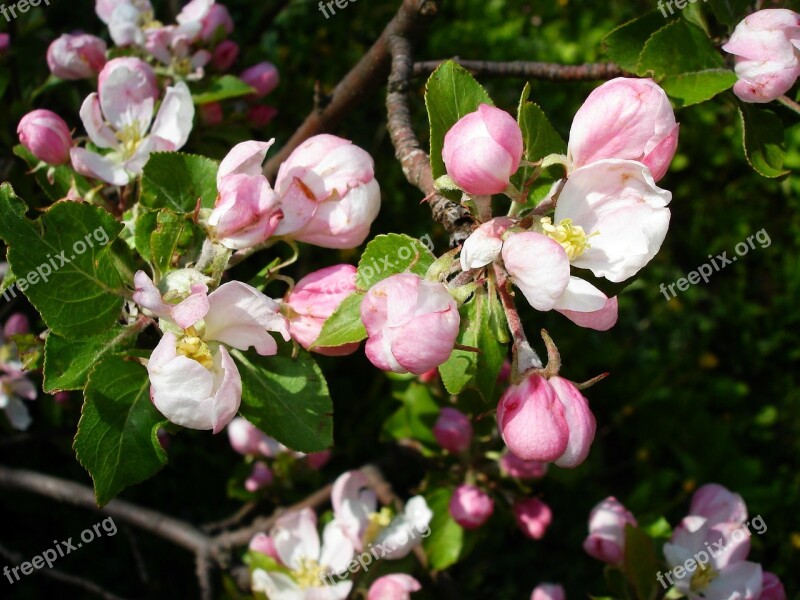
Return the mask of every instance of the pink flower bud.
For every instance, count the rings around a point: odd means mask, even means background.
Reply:
[[[11,336],[23,334],[30,332],[30,323],[28,317],[23,313],[18,312],[11,315],[6,321],[3,327],[3,337],[7,339]]]
[[[261,62],[247,69],[240,74],[240,79],[250,86],[255,90],[253,97],[261,98],[269,94],[278,86],[280,79],[279,73],[277,67],[271,63],[267,62]]]
[[[744,525],[748,515],[746,505],[742,497],[738,494],[733,493],[723,486],[714,483],[702,486],[694,493],[689,511],[689,515],[701,516],[707,519],[711,525],[727,522],[731,522]]]
[[[305,456],[306,463],[309,468],[313,470],[320,470],[329,462],[332,455],[331,449],[313,453],[311,453]]]
[[[800,15],[787,9],[765,9],[751,14],[738,24],[728,42],[722,46],[723,50],[735,56],[735,70],[739,80],[734,86],[733,91],[743,102],[764,103],[769,102],[788,92],[800,74],[800,61],[797,50],[800,45]]]
[[[274,478],[272,471],[264,463],[256,462],[253,466],[250,476],[246,480],[244,486],[247,491],[253,493],[271,484]]]
[[[233,450],[245,456],[249,455],[254,456],[260,453],[259,445],[266,435],[248,421],[241,417],[235,417],[228,425],[227,430],[229,441]]]
[[[538,540],[544,536],[552,520],[552,513],[549,507],[543,502],[537,498],[531,498],[514,503],[512,508],[517,524],[524,534],[531,539]]]
[[[374,164],[370,154],[347,140],[327,134],[320,134],[307,140],[292,152],[279,170],[275,186],[285,208],[298,213],[310,212],[311,217],[301,226],[284,223],[278,231],[278,235],[289,235],[299,241],[327,248],[348,249],[361,245],[368,235],[370,227],[380,211],[380,188],[374,176]]]
[[[761,595],[759,600],[787,600],[787,595],[784,586],[776,575],[770,572],[763,572],[762,587]]]
[[[346,298],[356,292],[356,268],[348,264],[340,264],[313,272],[300,280],[286,299],[284,306],[290,310],[288,316],[292,338],[304,348],[309,349],[319,336],[325,321],[330,317]],[[335,347],[312,348],[314,352],[331,356],[342,356],[355,352],[360,344],[356,343]]]
[[[47,51],[47,62],[52,74],[62,79],[69,80],[75,80],[93,77],[99,73],[106,64],[106,57],[107,47],[103,39],[87,34],[64,34],[51,43]]]
[[[480,225],[468,238],[464,243],[460,255],[462,270],[478,269],[491,263],[500,255],[503,245],[502,234],[515,223],[507,217],[498,217]]]
[[[581,464],[588,455],[596,432],[596,420],[590,409],[586,400],[577,388],[569,381],[560,377],[552,377],[549,381],[564,409],[564,415],[569,431],[569,438],[566,450],[555,462],[557,466],[565,468],[573,468]]]
[[[202,27],[200,33],[200,37],[204,42],[209,42],[214,40],[221,30],[223,37],[233,32],[234,28],[234,23],[228,10],[223,4],[215,3],[210,8],[208,13],[202,21]]]
[[[212,126],[217,125],[222,122],[224,115],[221,103],[216,102],[200,105],[198,108],[201,120],[206,124]]]
[[[412,577],[406,574],[397,573],[378,578],[371,585],[368,592],[367,600],[410,600],[410,593],[418,591],[422,589],[420,583]]]
[[[25,115],[19,123],[17,130],[21,144],[26,148],[38,159],[51,165],[67,164],[70,159],[70,150],[72,146],[72,138],[69,128],[62,118],[49,110],[37,109]]]
[[[508,476],[525,480],[542,478],[547,473],[548,464],[537,461],[529,461],[521,459],[512,452],[509,451],[504,454],[499,463],[501,468]]]
[[[677,148],[679,126],[676,122],[674,112],[666,93],[651,79],[616,78],[603,84],[593,91],[576,114],[571,127],[568,152],[573,169],[604,159],[624,159],[638,161],[649,167],[656,182],[665,175]]]
[[[263,127],[270,123],[278,114],[278,110],[274,107],[266,105],[256,105],[248,108],[246,118],[249,124],[254,127]]]
[[[589,519],[589,535],[583,543],[584,550],[591,556],[610,565],[622,565],[624,561],[625,543],[625,528],[626,524],[636,527],[637,522],[633,515],[614,497],[609,497],[601,502],[592,509]]]
[[[458,454],[467,450],[471,443],[473,436],[473,428],[468,417],[458,410],[450,407],[445,407],[441,411],[439,416],[433,428],[433,433],[440,446],[453,454]]]
[[[163,428],[159,428],[157,431],[156,436],[161,447],[164,451],[168,451],[171,441],[171,439],[168,432]]]
[[[498,402],[497,420],[501,435],[506,444],[513,453],[525,460],[534,460],[542,462],[552,462],[562,456],[566,451],[570,436],[564,408],[552,386],[541,375],[535,374],[526,378],[519,384],[509,387]]]
[[[454,520],[462,527],[466,529],[476,529],[484,525],[491,516],[494,510],[494,502],[491,497],[477,487],[470,485],[461,485],[454,491],[449,504],[449,511]]]
[[[135,57],[123,57],[110,60],[99,73],[98,80],[98,92],[103,111],[106,117],[110,118],[134,105],[141,105],[151,99],[155,102],[160,93],[155,73],[149,64]],[[114,123],[122,119],[113,118]]]
[[[10,35],[7,33],[0,33],[0,55],[3,55],[7,53],[10,47]]]
[[[261,553],[274,559],[278,564],[282,564],[273,540],[270,536],[264,533],[257,533],[251,540],[249,544],[249,550]]]
[[[530,600],[565,600],[566,597],[564,587],[558,584],[546,583],[541,583],[532,592]]]
[[[63,391],[57,393],[53,396],[53,400],[58,404],[63,404],[67,403],[70,399],[70,393]],[[160,434],[161,429],[159,429]]]
[[[218,197],[208,222],[216,231],[217,240],[223,245],[232,249],[240,249],[251,248],[264,242],[273,234],[283,216],[280,210],[278,195],[271,188],[267,179],[261,175],[252,175],[238,174],[228,176],[220,180]]]
[[[445,135],[442,155],[449,176],[465,191],[470,194],[487,195],[504,192],[510,182],[510,178],[518,169],[523,153],[523,140],[521,131],[516,121],[506,112],[483,103],[478,110],[462,117]]]
[[[379,282],[368,291],[361,305],[361,317],[369,336],[366,345],[366,355],[374,365],[382,370],[400,373],[410,372],[419,375],[445,362],[452,352],[459,331],[460,319],[456,302],[443,284],[426,280],[414,274],[402,273],[390,277]]]
[[[212,66],[219,72],[226,72],[232,67],[238,57],[240,50],[238,44],[231,40],[224,40],[214,49],[211,62]]]

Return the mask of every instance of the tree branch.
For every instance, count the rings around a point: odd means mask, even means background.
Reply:
[[[413,130],[409,105],[408,91],[413,61],[410,42],[406,37],[397,34],[390,37],[389,46],[392,62],[386,101],[388,120],[388,129],[396,154],[407,180],[423,192],[428,198],[434,220],[440,223],[450,235],[451,248],[460,245],[469,235],[474,227],[474,222],[466,208],[436,193],[428,154],[423,150]]]
[[[625,72],[613,63],[591,63],[580,65],[564,65],[551,63],[522,61],[501,62],[474,60],[462,60],[455,57],[453,60],[476,76],[536,79],[551,81],[591,81],[606,80],[622,76],[635,76]],[[413,66],[413,77],[420,77],[428,75],[447,59],[416,62]]]
[[[391,35],[406,35],[416,28],[423,19],[434,16],[438,11],[438,0],[404,0],[395,16],[386,27],[378,39],[362,58],[335,87],[330,96],[327,105],[311,112],[285,145],[265,163],[264,172],[268,178],[273,179],[280,165],[296,147],[311,136],[330,130],[354,107],[368,94],[379,88],[384,82],[389,71],[390,59],[388,48],[388,40]]]

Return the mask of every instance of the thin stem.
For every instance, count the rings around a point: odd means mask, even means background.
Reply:
[[[588,81],[607,80],[622,76],[635,76],[625,72],[613,63],[592,63],[580,65],[564,65],[551,63],[524,61],[499,62],[495,61],[463,60],[456,57],[452,59],[458,64],[470,71],[476,76],[533,79],[555,81]],[[437,67],[448,59],[442,59],[414,63],[412,76],[417,77],[426,76],[434,71]]]
[[[782,94],[777,100],[782,104],[794,112],[800,115],[800,104],[796,102],[788,97]]]
[[[514,372],[520,374],[535,368],[542,368],[543,364],[540,358],[530,344],[525,333],[520,317],[515,305],[514,299],[510,291],[510,279],[508,274],[502,266],[495,262],[493,267],[497,282],[497,288],[513,340],[514,360],[515,367]]]

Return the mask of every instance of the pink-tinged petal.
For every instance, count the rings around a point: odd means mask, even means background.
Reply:
[[[115,148],[119,145],[119,141],[116,137],[113,131],[105,122],[100,106],[99,97],[97,93],[92,93],[84,100],[79,113],[85,129],[88,135],[94,144],[101,148]]]
[[[252,551],[259,552],[274,559],[280,564],[280,559],[275,548],[274,543],[271,537],[264,533],[258,533],[253,536],[247,548]]]
[[[329,568],[331,572],[336,573],[342,572],[346,570],[348,565],[353,557],[355,550],[353,543],[339,523],[334,520],[326,525],[323,531],[322,541],[323,541],[319,559],[319,565]]]
[[[751,545],[749,529],[743,525],[738,523],[719,523],[709,528],[706,541],[710,544],[714,541],[724,540],[724,550],[714,560],[717,567],[722,568],[745,560],[750,552]],[[711,524],[707,520],[706,527]]]
[[[11,382],[10,386],[13,393],[20,398],[31,401],[36,400],[38,393],[38,388],[29,380],[24,376],[21,375]]]
[[[705,517],[711,525],[724,522],[743,523],[747,520],[748,516],[746,504],[741,496],[730,491],[722,485],[711,483],[702,486],[696,490],[692,498],[689,514]]]
[[[208,313],[210,306],[208,295],[208,287],[204,284],[196,284],[192,286],[190,295],[178,304],[172,307],[172,318],[179,327],[186,329],[194,325]]]
[[[562,295],[557,301],[554,307],[557,310],[569,310],[587,313],[601,310],[605,306],[608,299],[604,293],[588,282],[578,277],[571,276],[567,287]]]
[[[71,148],[73,143],[70,130],[66,123],[61,117],[49,110],[38,109],[26,114],[20,121],[17,128],[20,143],[26,148],[38,159],[52,165],[57,165],[69,162]]]
[[[262,592],[265,596],[271,600],[307,600],[307,595],[303,589],[302,590],[292,577],[280,572],[268,572],[260,568],[254,570],[252,576],[252,592]]]
[[[389,372],[403,373],[407,372],[399,363],[392,353],[392,337],[396,334],[391,331],[375,333],[370,336],[365,345],[365,354],[372,364],[379,369]]]
[[[331,501],[336,521],[353,544],[356,550],[360,551],[363,547],[362,537],[369,523],[369,515],[377,511],[377,497],[374,491],[369,488],[366,476],[359,470],[344,472],[334,483],[331,494]]]
[[[295,237],[310,221],[316,212],[319,206],[317,201],[301,181],[297,180],[285,193],[280,195],[280,205],[284,218],[275,230],[275,236],[281,236],[285,235]]]
[[[503,246],[502,235],[513,224],[512,220],[506,217],[500,217],[491,220],[478,227],[467,239],[464,243],[460,255],[461,266],[464,271],[483,267],[494,261],[500,254]]]
[[[220,164],[217,176],[218,186],[221,186],[221,180],[227,176],[240,174],[253,176],[262,174],[262,165],[269,149],[274,143],[274,138],[266,142],[252,141],[248,141],[237,144],[226,156]]]
[[[403,513],[396,516],[386,528],[382,530],[375,541],[376,546],[382,544],[389,549],[385,558],[392,560],[399,560],[407,556],[413,548],[421,544],[423,540],[422,536],[430,533],[429,525],[433,515],[423,496],[414,496],[407,502]]]
[[[661,247],[669,225],[670,213],[666,206],[671,198],[670,192],[657,188],[648,168],[638,162],[619,160],[603,160],[578,169],[570,175],[559,196],[554,219],[555,223],[568,218],[590,235],[590,247],[572,261],[573,266],[589,269],[597,276],[620,282],[632,277],[652,259]]]
[[[100,102],[103,113],[114,129],[121,130],[128,126],[138,126],[142,134],[147,131],[152,119],[155,102],[158,97],[158,88],[154,72],[148,64],[138,58],[117,58],[108,62],[100,73],[98,86]]]
[[[168,88],[152,127],[151,134],[168,141],[173,145],[173,149],[177,150],[184,146],[192,129],[195,110],[190,91],[184,82],[179,82],[174,86]]]
[[[510,451],[506,451],[499,463],[502,470],[508,476],[524,480],[537,479],[544,477],[548,469],[548,463],[536,461],[523,460]]]
[[[615,296],[606,300],[604,307],[599,310],[591,312],[579,312],[570,310],[558,309],[556,310],[578,326],[599,331],[607,331],[616,325],[618,318],[618,298]]]
[[[176,17],[176,21],[181,24],[200,22],[207,17],[212,7],[215,3],[215,0],[192,0],[184,6],[181,11]]]
[[[128,184],[130,180],[130,175],[124,167],[110,158],[106,157],[82,148],[72,148],[70,151],[70,156],[73,168],[79,173],[87,177],[101,180],[112,185],[122,186]]]
[[[134,280],[135,291],[132,297],[133,301],[142,307],[150,311],[160,318],[172,319],[172,307],[164,302],[160,291],[146,273],[140,270],[135,273]]]
[[[794,85],[800,74],[800,66],[788,66],[770,61],[759,61],[737,60],[736,69],[739,80],[734,84],[733,91],[741,101],[752,103],[765,103],[770,102],[787,93]]]
[[[260,354],[264,356],[274,355],[277,351],[277,344],[268,331],[278,332],[286,342],[290,337],[287,320],[279,312],[280,307],[276,302],[249,285],[237,281],[233,281],[222,285],[208,296],[210,307],[204,319],[205,325],[204,339],[218,341],[240,350],[246,350],[252,346]]]
[[[6,416],[13,428],[19,431],[24,431],[28,429],[32,423],[32,419],[28,410],[24,403],[16,397],[11,396],[7,398],[7,403],[4,408]]]
[[[279,199],[263,175],[250,175],[238,174],[227,176],[222,179],[216,204],[208,220],[209,225],[214,226],[219,243],[233,249],[242,249],[254,247],[266,241],[274,232],[283,215],[279,207]]]
[[[543,376],[531,375],[517,385],[512,385],[503,395],[499,401],[496,418],[502,438],[511,451],[524,460],[536,460],[542,462],[551,462],[563,455],[567,448],[569,440],[569,430],[564,411],[564,407],[553,388]]]
[[[564,588],[560,584],[541,583],[532,592],[530,600],[566,600],[566,596]]]
[[[524,232],[511,235],[505,242],[502,251],[503,261],[515,284],[532,307],[541,311],[551,310],[565,291],[570,281],[570,265],[568,257],[562,246],[547,236],[534,232]]]
[[[762,589],[760,600],[787,600],[787,595],[784,587],[779,578],[774,573],[768,572],[763,572]]]
[[[710,598],[749,600],[760,600],[762,592],[762,568],[760,564],[747,561],[743,561],[731,565],[723,570],[703,591],[706,598]]]
[[[550,378],[549,383],[553,388],[564,409],[564,414],[569,430],[569,438],[565,452],[555,461],[555,465],[566,468],[573,468],[581,464],[588,456],[596,431],[596,420],[589,407],[587,400],[573,384],[567,380],[557,376]]]
[[[531,539],[538,540],[543,538],[552,521],[552,511],[546,504],[537,498],[531,498],[514,503],[512,508],[517,524],[520,529],[525,535]]]
[[[343,301],[356,291],[356,268],[349,264],[340,264],[315,271],[299,280],[285,302],[296,313],[323,319],[330,317]]]
[[[494,502],[489,495],[476,486],[464,484],[455,489],[450,501],[448,509],[451,516],[462,528],[471,530],[482,527],[488,520],[494,512]]]
[[[214,370],[222,375],[221,380],[218,375],[214,384],[217,388],[214,396],[211,417],[212,430],[214,434],[218,433],[228,425],[238,412],[241,400],[242,390],[241,378],[235,363],[224,346],[220,346],[214,357]]]
[[[644,158],[643,163],[651,170],[654,180],[658,181],[665,175],[676,152],[679,138],[679,131],[680,127],[677,123],[669,134],[651,150],[650,154]]]
[[[320,556],[320,541],[317,529],[317,518],[315,512],[308,508],[298,511],[288,512],[281,516],[273,527],[270,533],[282,563],[293,570],[298,570],[305,560],[311,560],[318,561]]]
[[[422,589],[421,585],[416,579],[406,574],[396,573],[381,577],[375,580],[370,587],[368,593],[367,600],[410,600],[410,593],[418,591]]]
[[[465,414],[454,408],[450,407],[445,407],[441,411],[432,431],[437,441],[441,447],[454,454],[458,454],[467,450],[471,444],[473,437],[473,428],[469,419]]]
[[[453,305],[446,310],[425,314],[417,317],[403,327],[392,343],[392,352],[395,358],[405,371],[419,375],[439,366],[448,360],[453,350],[459,332],[460,318],[455,302],[451,297]],[[420,344],[424,339],[424,347]]]

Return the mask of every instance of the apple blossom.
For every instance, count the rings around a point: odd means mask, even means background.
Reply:
[[[512,510],[518,526],[525,535],[531,539],[538,540],[542,538],[545,534],[552,521],[552,513],[549,507],[543,502],[537,498],[530,498],[513,503]]]
[[[735,71],[739,79],[733,88],[734,93],[744,102],[765,103],[776,99],[790,90],[800,75],[800,15],[788,9],[764,9],[756,12],[748,16],[737,25],[728,42],[722,46],[723,50],[735,56]]]
[[[284,451],[285,447],[272,438],[268,436],[245,419],[241,417],[235,417],[229,424],[227,428],[228,437],[232,448],[237,452],[245,456],[256,456],[273,457]]]
[[[511,477],[524,480],[529,479],[539,479],[545,476],[548,467],[547,463],[531,460],[525,460],[520,458],[511,451],[507,451],[503,456],[499,463],[502,471]]]
[[[373,582],[368,591],[367,600],[410,600],[410,594],[422,589],[421,584],[415,579],[409,575],[401,573],[395,573],[378,578]]]
[[[247,491],[253,493],[271,484],[274,478],[274,475],[267,465],[261,462],[254,462],[250,475],[245,481],[244,486]]]
[[[193,429],[212,429],[214,433],[221,431],[235,416],[241,402],[241,378],[226,346],[246,351],[251,345],[262,357],[277,353],[277,344],[267,331],[279,332],[287,342],[289,337],[287,321],[278,313],[279,306],[256,289],[237,281],[228,282],[206,296],[207,288],[204,283],[193,284],[187,297],[176,304],[168,304],[150,279],[141,271],[135,275],[136,292],[133,300],[160,317],[164,335],[150,357],[147,367],[151,383],[151,396],[157,409],[173,423]]]
[[[324,528],[321,544],[317,528],[316,514],[307,508],[300,511],[286,513],[279,518],[269,534],[281,563],[289,572],[267,571],[257,567],[252,574],[252,591],[265,593],[268,598],[280,598],[284,600],[315,600],[321,598],[328,600],[346,600],[353,583],[349,581],[341,581],[330,586],[326,581],[327,576],[345,572],[354,552],[352,544],[335,520]]]
[[[437,441],[441,447],[453,454],[458,454],[467,450],[472,442],[473,434],[473,428],[469,419],[465,414],[455,408],[445,407],[441,411],[437,420],[433,428],[433,433]]]
[[[744,524],[747,519],[747,508],[743,499],[739,494],[733,493],[726,488],[718,484],[711,483],[703,486],[695,491],[690,507],[689,514],[706,518],[710,525],[726,522]]]
[[[72,146],[72,137],[69,128],[62,118],[51,111],[43,109],[37,109],[25,115],[18,124],[17,131],[21,144],[27,149],[38,159],[50,165],[59,165],[69,162],[70,150]]]
[[[239,45],[235,42],[231,40],[224,40],[217,45],[212,54],[211,64],[217,71],[224,72],[228,71],[237,60],[240,50]]]
[[[22,400],[34,401],[37,396],[37,388],[24,374],[20,363],[16,361],[7,361],[0,365],[0,409],[4,411],[9,422],[14,429],[26,431],[32,422],[28,409]]]
[[[589,535],[583,543],[584,550],[593,557],[609,564],[618,566],[623,564],[625,555],[625,526],[629,524],[634,527],[638,526],[635,518],[615,497],[608,497],[593,508],[589,518]]]
[[[201,79],[204,74],[204,67],[212,60],[212,54],[206,49],[195,49],[192,44],[199,30],[199,24],[193,23],[188,25],[151,28],[146,31],[145,49],[155,58],[168,67],[171,73],[188,80],[194,80]]]
[[[135,58],[118,58],[108,62],[99,75],[99,91],[88,96],[81,107],[80,116],[91,141],[99,148],[111,151],[106,154],[100,154],[84,148],[72,148],[71,156],[73,166],[80,174],[100,179],[112,185],[127,185],[133,177],[139,176],[151,153],[155,151],[176,151],[185,144],[191,131],[194,111],[191,95],[185,83],[179,82],[172,87],[168,87],[157,114],[153,117],[155,103],[159,95],[153,70],[147,63]]]
[[[482,224],[472,232],[463,245],[460,255],[461,268],[465,271],[480,268],[491,263],[500,255],[503,244],[502,236],[507,229],[513,225],[513,220],[506,217],[499,217]]]
[[[509,186],[511,176],[518,170],[523,154],[523,142],[522,133],[515,119],[506,112],[486,104],[481,104],[477,110],[462,117],[445,135],[442,156],[449,176],[467,193],[479,195],[489,195],[503,192]]]
[[[637,79],[620,77],[604,83],[591,93],[574,117],[569,138],[568,152],[571,168],[575,169],[603,159],[623,159],[641,162],[649,168],[656,182],[664,176],[674,156],[677,147],[679,127],[669,100],[662,88],[651,79]]]
[[[219,3],[214,3],[202,21],[202,27],[199,35],[202,40],[206,42],[211,42],[220,34],[223,36],[232,33],[234,29],[234,23],[227,7]]]
[[[251,95],[256,98],[261,98],[271,93],[278,86],[280,79],[279,73],[277,67],[271,63],[267,62],[261,62],[244,70],[240,75],[239,78],[256,91]]]
[[[7,339],[13,336],[28,333],[30,330],[30,322],[27,316],[23,313],[18,312],[9,316],[2,329],[2,337],[0,337],[0,344],[3,338]]]
[[[345,472],[335,481],[331,495],[331,501],[334,513],[334,522],[338,523],[356,550],[360,552],[373,543],[383,546],[386,551],[382,558],[394,560],[403,558],[430,533],[429,524],[433,514],[422,496],[414,496],[406,503],[404,513],[393,517],[389,508],[384,508],[378,513],[377,494],[369,488],[368,481],[363,472],[357,470]]]
[[[283,304],[290,326],[291,337],[304,348],[327,356],[341,356],[350,354],[356,351],[359,345],[355,343],[334,347],[312,347],[318,337],[326,320],[330,317],[346,298],[356,292],[356,268],[348,264],[340,264],[315,271],[302,278],[288,295]]]
[[[545,583],[541,583],[534,589],[529,600],[565,600],[566,596],[564,588],[559,584]]]
[[[687,570],[683,577],[672,576],[676,590],[683,593],[691,600],[702,600],[710,598],[738,598],[742,600],[758,600],[762,591],[762,565],[745,560],[750,548],[749,534],[738,523],[723,523],[713,524],[703,517],[690,516],[684,518],[678,527],[674,529],[670,542],[665,544],[663,550],[668,566],[684,566],[690,558],[698,565],[694,571]]]
[[[106,63],[107,46],[103,40],[95,36],[86,34],[64,34],[50,44],[47,51],[47,62],[51,72],[54,76],[67,80],[74,80],[94,77],[100,72]]]
[[[261,553],[274,559],[280,564],[280,558],[275,547],[274,542],[270,536],[264,533],[256,533],[249,543],[249,550]]]
[[[443,284],[426,280],[412,273],[401,273],[389,277],[377,283],[367,292],[361,306],[361,317],[369,337],[366,344],[366,355],[374,365],[382,370],[400,373],[410,372],[419,375],[445,362],[452,352],[459,331],[460,319],[456,302]]]
[[[449,504],[449,513],[458,524],[465,529],[477,529],[484,525],[491,516],[494,510],[494,502],[491,497],[480,489],[472,485],[461,485],[454,491]]]
[[[144,29],[154,22],[154,13],[153,8],[149,0],[96,0],[95,9],[98,16],[109,28],[110,36],[117,46],[143,45],[145,40]]]
[[[763,572],[762,585],[762,591],[759,600],[787,600],[787,595],[784,586],[776,575],[770,572]]]
[[[380,187],[375,179],[373,160],[367,152],[347,140],[328,134],[312,136],[295,149],[279,169],[275,187],[281,198],[284,210],[299,214],[308,215],[304,223],[285,220],[279,228],[278,235],[287,235],[299,241],[327,248],[344,249],[354,248],[364,242],[380,209]]]

